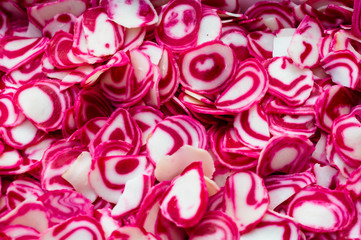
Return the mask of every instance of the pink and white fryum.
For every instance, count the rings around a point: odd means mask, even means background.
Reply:
[[[361,90],[360,71],[361,49],[361,0],[276,0],[272,1],[238,0],[26,0],[1,0],[0,8],[0,239],[9,240],[31,239],[50,240],[72,239],[97,240],[185,240],[310,240],[361,239]]]

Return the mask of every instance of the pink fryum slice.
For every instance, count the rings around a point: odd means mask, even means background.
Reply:
[[[332,232],[341,230],[346,228],[350,225],[355,214],[355,207],[348,193],[347,192],[332,190],[317,186],[313,186],[304,189],[298,192],[288,204],[287,214],[295,219],[301,226],[304,229],[316,232]]]
[[[356,105],[357,98],[348,88],[338,85],[334,85],[324,91],[317,99],[315,106],[315,118],[317,126],[326,132],[330,132],[334,121],[339,116],[350,113],[353,106]]]
[[[336,150],[331,137],[329,136],[328,136],[325,149],[326,149],[326,158],[332,166],[336,168],[339,172],[340,176],[347,177],[345,178],[350,178],[354,171],[356,171],[359,164],[354,162],[350,162],[348,158],[343,158]]]
[[[137,48],[138,47],[143,43],[146,33],[146,28],[144,27],[140,27],[136,28],[126,28],[125,30],[125,34],[124,43],[121,49],[124,51],[125,51]]]
[[[144,229],[149,232],[154,233],[157,231],[157,227],[156,227],[158,220],[160,208],[159,204],[161,198],[163,194],[169,186],[169,182],[165,181],[158,184],[155,184],[150,190],[146,196],[140,207],[140,208],[136,216],[136,224]]]
[[[81,194],[92,202],[96,201],[97,195],[93,189],[90,185],[88,175],[90,171],[92,162],[92,157],[89,152],[83,151],[85,152],[80,153],[77,158],[62,175],[63,180],[64,179],[71,184],[76,191]]]
[[[255,31],[248,34],[247,37],[248,42],[247,47],[249,51],[249,54],[254,57],[261,62],[272,57],[273,50],[273,44],[269,44],[274,41],[275,35],[275,34],[269,31]]]
[[[296,28],[285,28],[277,31],[273,41],[273,49],[272,56],[275,57],[284,57],[289,56],[287,50],[288,47],[292,39],[292,37],[295,32]]]
[[[75,56],[87,63],[92,64],[93,64],[104,61],[104,58],[95,56],[90,54],[88,47],[88,43],[86,37],[85,39],[85,34],[83,26],[83,21],[84,17],[82,13],[76,20],[74,27],[73,41],[72,50],[74,52]]]
[[[314,115],[310,114],[304,115],[299,115],[277,114],[268,114],[268,117],[270,133],[275,136],[283,135],[285,131],[293,135],[300,135],[308,137],[308,138],[314,135],[318,127],[315,124],[315,119]]]
[[[154,171],[154,175],[158,181],[170,181],[183,172],[184,169],[190,164],[194,162],[201,161],[202,163],[202,167],[205,177],[212,178],[213,173],[215,169],[214,164],[212,157],[208,151],[187,145],[183,145],[185,146],[180,147],[177,151],[170,155],[168,155],[160,159],[157,163]]]
[[[286,57],[278,57],[270,59],[266,64],[266,68],[269,76],[269,85],[268,92],[274,95],[282,100],[286,103],[293,106],[297,106],[302,104],[308,99],[311,94],[314,85],[313,74],[311,70],[307,69],[301,69],[296,66],[292,61],[292,60]]]
[[[268,143],[261,152],[257,167],[257,174],[262,177],[264,177],[274,172],[293,173],[301,172],[305,170],[309,167],[310,159],[311,155],[314,150],[314,146],[310,140],[302,136],[281,135],[283,136],[276,136],[270,139]]]
[[[5,235],[9,237],[9,240],[18,240],[24,238],[24,239],[35,240],[39,239],[40,235],[39,231],[38,231],[31,227],[28,227],[20,225],[16,225],[14,226],[9,226],[5,227],[2,231],[2,233],[7,234]],[[7,240],[7,238],[4,238],[4,240]]]
[[[158,238],[154,235],[152,233],[148,233],[141,228],[136,226],[123,226],[112,232],[112,233],[107,240],[112,240],[127,239],[150,240],[157,240],[160,238]]]
[[[349,178],[343,183],[341,183],[337,189],[341,190],[345,190],[349,192],[352,199],[355,201],[355,199],[358,199],[361,194],[360,182],[361,176],[361,167],[358,167],[356,170],[351,173]]]
[[[260,154],[260,150],[254,149],[248,147],[242,143],[237,135],[235,128],[229,127],[225,129],[225,131],[223,136],[220,139],[220,147],[224,153],[232,153],[244,155],[253,158],[258,158]]]
[[[158,86],[159,95],[161,104],[167,102],[175,93],[178,88],[179,82],[179,69],[177,64],[174,58],[172,51],[166,48],[165,48],[161,57],[160,61],[158,65],[160,71],[161,77]]]
[[[129,107],[134,105],[144,99],[152,86],[154,86],[154,79],[158,81],[159,73],[157,67],[153,65],[149,57],[145,53],[138,49],[129,51],[130,63],[123,66],[117,66],[106,71],[100,78],[100,87],[106,97],[117,107]]]
[[[206,211],[208,199],[208,194],[204,180],[200,161],[192,163],[183,171],[181,175],[174,179],[168,189],[164,194],[160,204],[160,208],[163,216],[177,225],[181,227],[191,227],[196,225],[202,218]]]
[[[172,222],[167,219],[161,214],[160,207],[160,202],[163,195],[170,185],[170,181],[163,181],[156,185],[151,188],[147,195],[144,199],[136,216],[136,225],[142,228],[148,232],[166,239],[182,240],[186,237],[186,233],[182,228],[178,227]]]
[[[183,53],[180,61],[181,83],[187,89],[200,93],[210,93],[219,92],[226,85],[233,74],[236,64],[235,56],[232,49],[228,46],[218,42],[207,42]]]
[[[0,45],[2,46],[2,50],[0,56],[0,68],[2,71],[9,72],[17,68],[33,59],[45,51],[48,42],[48,38],[32,38],[16,36],[6,36],[0,39]]]
[[[220,38],[221,41],[225,44],[231,47],[239,60],[242,61],[249,57],[249,52],[247,48],[248,44],[247,38],[248,32],[246,29],[236,24],[223,24],[222,27],[222,34]]]
[[[361,124],[360,119],[361,110],[360,106],[355,106],[349,114],[345,114],[336,118],[332,126],[331,133],[330,137],[333,143],[334,148],[337,153],[346,164],[354,168],[359,168],[357,167],[361,165],[360,158],[361,153],[359,149],[359,135],[361,134],[360,129]]]
[[[66,180],[62,178],[63,173],[66,172],[71,165],[77,158],[82,151],[80,148],[75,145],[69,144],[69,146],[63,149],[59,149],[54,155],[48,157],[47,162],[42,161],[43,166],[40,179],[42,186],[42,188],[48,190],[48,191],[52,190],[65,189],[73,189],[71,185]]]
[[[314,82],[312,90],[310,95],[307,99],[302,105],[295,107],[288,104],[287,104],[283,101],[277,97],[271,97],[271,95],[266,96],[263,102],[267,102],[268,103],[264,106],[265,108],[266,113],[275,114],[299,115],[314,115],[315,113],[315,108],[316,102],[318,98],[324,90],[323,91],[323,87]],[[327,83],[327,78],[326,81]]]
[[[148,154],[151,160],[156,163],[162,158],[167,155],[171,155],[181,147],[184,145],[188,145],[204,149],[207,147],[207,137],[206,132],[204,126],[197,121],[187,116],[175,115],[166,118],[158,123],[155,127],[148,139],[146,146],[147,146]]]
[[[3,93],[1,97],[0,98],[0,115],[1,113],[0,122],[1,126],[6,127],[10,127],[16,125],[21,122],[24,121],[24,117],[21,113],[19,109],[15,104],[13,101],[13,93],[9,94]]]
[[[94,215],[93,215],[100,224],[104,232],[106,238],[107,238],[116,230],[121,227],[121,223],[117,220],[111,217],[111,210],[109,206],[98,206],[101,208],[99,208],[94,211]]]
[[[288,53],[291,58],[295,63],[301,67],[308,68],[312,67],[319,63],[320,58],[318,48],[318,43],[323,35],[323,28],[317,19],[313,18],[309,16],[306,16],[299,25],[296,30],[294,34],[290,44],[288,48]]]
[[[321,60],[321,64],[325,70],[325,72],[331,76],[333,82],[339,85],[347,87],[353,89],[359,87],[360,72],[359,61],[360,61],[351,51],[347,50],[338,51],[329,53],[326,57]]]
[[[297,222],[292,218],[282,214],[269,210],[268,210],[262,219],[262,221],[251,231],[242,235],[240,239],[243,240],[267,239],[293,240],[301,239],[302,234],[299,227]]]
[[[137,155],[121,156],[116,156],[100,157],[93,161],[89,175],[89,183],[96,193],[98,195],[105,200],[112,203],[116,204],[121,196],[125,186],[128,181],[144,172],[148,166],[149,162],[145,156]]]
[[[354,238],[358,238],[358,237],[361,233],[359,226],[361,219],[361,203],[360,199],[355,199],[354,202],[356,212],[355,217],[352,222],[345,230],[341,231],[340,237],[341,236],[344,238],[350,238],[350,239]]]
[[[93,153],[96,146],[105,141],[112,140],[121,140],[127,143],[132,144],[132,149],[134,154],[138,154],[142,141],[142,134],[140,129],[127,110],[119,108],[115,111],[114,111],[107,121],[96,134],[90,143],[89,148],[91,153]]]
[[[205,239],[220,238],[224,240],[239,240],[239,232],[237,226],[233,220],[229,216],[224,213],[220,211],[208,211],[204,216],[197,226],[190,231],[190,240],[200,240]]]
[[[51,228],[47,229],[41,236],[39,240],[60,240],[66,238],[72,239],[73,238],[93,239],[96,240],[105,240],[104,232],[101,226],[95,218],[88,216],[83,216],[79,215],[81,216],[77,216],[69,218],[65,221]]]
[[[240,112],[248,109],[261,100],[261,99],[265,94],[268,88],[268,77],[264,67],[258,60],[252,59],[247,59],[239,64],[239,65],[236,69],[237,73],[234,78],[229,84],[225,90],[223,90],[216,100],[215,104],[217,108],[225,110],[232,112]]]
[[[6,212],[1,218],[0,223],[0,228],[2,229],[7,226],[12,226],[21,225],[26,227],[30,227],[34,229],[39,232],[42,232],[48,229],[49,225],[49,221],[46,208],[41,202],[33,200],[24,201],[15,208],[11,210]],[[35,218],[38,221],[34,221]]]
[[[73,30],[74,24],[76,20],[76,16],[70,13],[59,13],[54,16],[51,20],[49,20],[42,30],[43,35],[49,37],[49,38],[53,37],[56,32],[61,30],[65,32],[71,33]]]
[[[75,191],[71,190],[66,190],[62,189],[62,190],[49,191],[41,195],[37,200],[43,203],[44,207],[46,207],[50,225],[51,226],[62,223],[67,220],[67,219],[77,215],[89,216],[93,216],[93,210],[94,206],[92,205],[90,201],[81,194]]]
[[[34,200],[34,201],[38,199],[38,197],[44,194],[44,192],[39,183],[31,178],[24,178],[22,179],[17,179],[15,180],[7,187],[6,192],[7,197],[6,202],[8,209],[13,209],[20,205],[24,200]]]
[[[155,35],[157,42],[161,45],[166,46],[176,51],[180,51],[188,49],[196,44],[201,18],[201,11],[202,7],[200,1],[192,1],[188,0],[184,1],[178,0],[173,0],[168,3],[166,7],[162,9],[160,22],[156,30]]]
[[[20,154],[20,152],[16,149],[6,146],[2,146],[2,151],[0,155],[0,165],[3,170],[10,170],[18,167],[22,165],[24,161],[24,159]]]
[[[116,204],[112,210],[111,215],[112,217],[117,218],[131,214],[136,212],[139,208],[144,198],[150,190],[152,183],[152,177],[148,175],[144,174],[139,174],[126,182],[123,193],[119,198]]]
[[[241,233],[251,230],[253,228],[261,221],[267,210],[269,205],[269,197],[262,178],[250,171],[240,171],[242,172],[237,172],[231,175],[227,180],[224,191],[224,212],[234,220],[238,228]]]
[[[254,168],[257,164],[257,159],[259,155],[258,151],[247,147],[240,143],[233,128],[224,126],[210,128],[209,132],[211,147],[212,152],[221,165],[231,169],[238,170],[244,170]]]
[[[221,116],[224,115],[228,113],[227,111],[219,109],[216,108],[213,101],[204,96],[205,95],[198,94],[192,91],[186,90],[183,92],[181,92],[178,98],[188,109],[194,113],[204,114],[204,116],[208,116],[207,115],[211,118],[212,117],[208,115],[223,117]]]
[[[19,88],[14,96],[14,100],[17,105],[28,119],[31,120],[36,127],[47,132],[56,130],[60,129],[63,116],[65,108],[66,108],[64,96],[60,91],[59,86],[59,82],[51,79],[41,80],[43,81],[32,82],[22,86]]]
[[[26,119],[26,120],[21,123],[11,127],[8,127],[0,128],[0,131],[3,139],[5,143],[15,148],[20,149],[25,149],[30,146],[37,143],[38,142],[44,138],[45,134],[40,130],[35,127],[30,121]]]
[[[130,113],[142,132],[142,145],[145,145],[147,140],[157,123],[161,121],[164,117],[163,113],[160,111],[156,109],[149,106],[138,106],[138,107],[131,108]]]
[[[255,105],[249,109],[237,114],[235,117],[233,124],[237,136],[241,143],[250,148],[257,150],[261,150],[267,143],[270,138],[269,128],[265,113],[260,106]]]
[[[85,11],[82,16],[83,16],[81,24],[88,51],[90,55],[101,58],[106,56],[113,55],[122,45],[124,41],[124,31],[122,27],[110,20],[104,8],[98,7],[100,8],[90,8]]]
[[[81,84],[83,87],[92,86],[96,84],[102,74],[111,68],[115,67],[119,67],[125,65],[129,62],[129,58],[127,54],[126,56],[126,53],[122,51],[117,51],[119,52],[114,53],[110,59],[104,64],[94,67],[91,65],[86,65],[84,69],[80,69],[78,68],[80,72],[85,74],[86,76],[80,78]],[[62,80],[65,81],[65,79]]]
[[[66,12],[78,16],[82,14],[86,10],[87,6],[87,0],[61,0],[54,2],[48,2],[37,4],[28,8],[29,21],[31,21],[40,28],[44,27],[47,22],[52,19],[55,15]]]
[[[269,194],[270,198],[270,204],[269,209],[275,209],[279,205],[286,201],[286,200],[290,198],[296,193],[305,187],[312,184],[316,183],[316,177],[309,171],[304,172],[285,175],[271,175],[265,178],[264,182]]]
[[[222,32],[222,23],[221,19],[215,10],[211,8],[203,7],[202,10],[202,17],[200,22],[200,26],[198,34],[197,45],[199,45],[203,43],[219,40]],[[212,25],[212,28],[208,27]]]
[[[80,65],[86,64],[80,59],[75,56],[72,48],[73,42],[73,35],[69,33],[63,31],[59,31],[51,38],[46,52],[50,63],[54,66],[60,69],[66,69],[76,67]]]
[[[95,149],[93,154],[94,158],[106,156],[125,155],[132,153],[132,145],[122,140],[107,140],[107,141],[100,143],[102,144],[97,145]]]
[[[160,46],[156,43],[149,41],[144,41],[140,47],[138,49],[140,50],[147,55],[150,59],[151,63],[155,64],[153,65],[158,65],[163,54],[164,48]]]
[[[291,28],[295,26],[296,22],[290,8],[285,4],[276,2],[266,1],[260,1],[249,7],[245,13],[250,19],[258,19],[252,27],[252,28],[257,29],[265,29],[263,28],[269,29],[273,32],[278,31],[276,30],[287,28]]]
[[[102,127],[106,123],[107,119],[107,117],[98,117],[91,119],[83,126],[75,132],[73,134],[71,137],[72,139],[73,137],[75,138],[79,137],[81,142],[83,143],[81,144],[87,145],[93,140],[96,134]]]
[[[45,77],[45,74],[42,69],[43,54],[41,54],[30,61],[29,61],[17,68],[13,70],[6,75],[7,79],[12,82],[19,86],[36,79],[41,79]]]
[[[129,1],[123,0],[106,0],[105,4],[107,8],[107,12],[111,19],[118,24],[128,28],[134,28],[148,26],[154,24],[158,22],[158,17],[157,13],[152,5],[149,0],[133,0]]]

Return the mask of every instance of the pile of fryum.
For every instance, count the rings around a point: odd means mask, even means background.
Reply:
[[[360,61],[361,57],[361,0],[296,0],[292,1],[194,0],[66,0],[54,1],[32,0],[1,0],[0,5],[0,131],[1,135],[0,148],[0,239],[74,239],[78,240],[155,239],[181,240],[186,239],[236,240],[361,239],[361,101]]]

